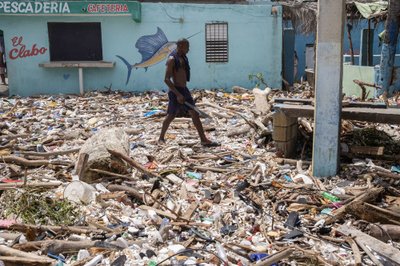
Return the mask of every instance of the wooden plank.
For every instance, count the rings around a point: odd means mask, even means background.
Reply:
[[[358,107],[373,108],[386,109],[387,107],[385,103],[364,102],[349,102],[345,101],[341,103],[343,108],[350,107]],[[313,105],[315,100],[311,99],[306,99],[286,98],[277,98],[273,100],[275,104],[280,104],[291,103],[309,105]]]
[[[384,153],[384,147],[380,147],[362,146],[351,146],[350,149],[351,153],[359,154],[374,155],[383,155]]]
[[[377,123],[400,124],[400,108],[390,108],[386,109],[378,108],[361,108],[352,107],[348,108],[342,108],[342,119],[349,120],[353,120],[371,122]],[[277,104],[273,106],[275,110],[279,109],[280,110],[290,117],[313,117],[314,113],[314,107],[309,105],[305,105],[301,106],[286,104]]]
[[[36,259],[26,258],[14,256],[0,256],[0,261],[1,261],[5,264],[3,265],[12,266],[22,266],[20,265],[27,266],[32,266],[47,265],[51,265],[53,264],[49,261],[43,260],[41,261]]]
[[[186,220],[190,220],[193,215],[194,211],[195,212],[199,205],[197,202],[192,202],[188,209],[183,216],[184,219]]]
[[[177,216],[171,213],[154,208],[146,205],[142,205],[138,207],[143,210],[152,210],[158,214],[158,215],[166,217],[172,220],[176,220],[177,218]]]
[[[360,231],[353,227],[345,225],[342,225],[336,230],[347,236],[351,236],[357,243],[361,247],[371,248],[373,250],[389,258],[396,263],[400,264],[400,251],[392,246],[385,243]]]

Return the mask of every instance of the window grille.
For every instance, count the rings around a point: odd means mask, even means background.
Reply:
[[[205,38],[206,42],[206,63],[219,63],[228,62],[228,23],[224,22],[217,22],[215,23],[207,23],[205,32],[206,36]]]

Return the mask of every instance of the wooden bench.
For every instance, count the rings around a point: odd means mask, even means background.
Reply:
[[[312,101],[300,99],[298,101],[290,99],[277,99],[273,107],[275,112],[273,115],[273,140],[275,141],[277,150],[281,151],[286,157],[290,157],[294,154],[296,146],[298,122],[298,117],[314,117],[314,106],[311,105]],[[342,108],[341,119],[363,121],[377,123],[400,124],[400,108],[386,108],[386,105],[382,104],[368,103],[353,103],[353,105],[348,104]],[[373,106],[373,108],[369,107],[348,107],[351,106],[364,106]]]
[[[40,62],[39,67],[48,68],[78,68],[79,83],[79,87],[80,93],[82,96],[84,93],[83,72],[83,68],[112,68],[115,66],[115,62],[97,61],[53,61],[51,62],[47,62],[41,63]]]

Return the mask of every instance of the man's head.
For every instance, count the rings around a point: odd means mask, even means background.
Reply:
[[[182,38],[177,41],[177,52],[180,54],[186,55],[188,53],[189,49],[189,41],[186,39]]]

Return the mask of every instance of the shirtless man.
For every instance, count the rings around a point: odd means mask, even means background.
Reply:
[[[195,106],[195,103],[190,92],[186,86],[188,81],[190,81],[190,68],[188,60],[186,56],[189,50],[189,43],[187,39],[180,39],[177,43],[177,49],[171,53],[166,63],[167,67],[164,82],[169,86],[169,93],[168,91],[169,101],[167,115],[163,123],[161,132],[158,143],[162,144],[165,143],[165,134],[170,124],[174,119],[179,111],[183,109],[189,113],[198,132],[202,145],[207,147],[218,146],[220,144],[210,141],[205,135],[204,130],[198,113],[186,106],[185,102]]]

